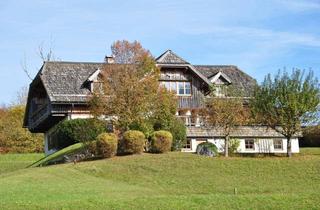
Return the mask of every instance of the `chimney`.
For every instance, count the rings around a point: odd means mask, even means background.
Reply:
[[[105,62],[108,64],[112,64],[116,61],[114,61],[114,57],[112,55],[110,56],[105,56]]]

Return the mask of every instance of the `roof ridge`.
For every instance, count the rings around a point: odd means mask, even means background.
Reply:
[[[158,63],[175,64],[191,64],[184,59],[179,56],[170,49],[168,49],[154,60]]]
[[[58,63],[73,64],[104,64],[104,62],[89,62],[73,61],[44,61],[44,64],[49,63]]]
[[[192,66],[206,67],[204,66],[211,67],[233,67],[238,68],[238,66],[230,64],[231,65],[227,64],[216,64],[218,65],[212,64],[195,64]]]

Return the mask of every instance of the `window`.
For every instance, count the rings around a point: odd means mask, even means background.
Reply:
[[[191,94],[191,83],[186,81],[181,82],[173,81],[161,81],[160,84],[161,86],[166,88],[166,89],[175,93],[178,95],[183,96],[190,96]]]
[[[184,147],[186,149],[191,149],[191,139],[187,139],[186,143]]]
[[[170,82],[170,91],[177,92],[177,86],[176,82]]]
[[[254,150],[254,140],[252,139],[246,139],[245,142],[245,149],[250,150]]]
[[[215,94],[215,96],[220,97],[224,97],[225,96],[224,92],[223,87],[222,85],[216,85],[214,86],[215,90],[214,88]]]
[[[189,82],[185,82],[185,94],[187,95],[191,95],[191,84]]]
[[[273,141],[275,151],[276,150],[282,150],[283,148],[282,139],[274,139]]]
[[[178,82],[178,94],[180,95],[184,95],[185,93],[185,87],[184,82]]]

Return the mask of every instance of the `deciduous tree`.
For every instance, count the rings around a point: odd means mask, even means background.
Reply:
[[[225,96],[221,97],[217,97],[214,95],[207,99],[207,107],[203,110],[202,114],[206,120],[205,121],[206,126],[213,127],[216,129],[221,130],[223,135],[225,139],[225,143],[224,150],[225,157],[229,156],[228,147],[229,149],[230,135],[235,131],[236,127],[244,124],[248,122],[249,118],[248,110],[244,106],[244,102],[241,91],[237,91],[231,86],[224,88]],[[213,95],[215,91],[212,91]]]
[[[254,116],[262,123],[267,125],[286,137],[287,141],[287,156],[291,158],[291,138],[296,135],[301,131],[301,124],[310,122],[317,117],[316,112],[320,101],[319,98],[319,84],[317,79],[316,79],[311,71],[306,76],[302,70],[294,69],[290,76],[285,70],[282,74],[279,70],[279,73],[273,77],[270,74],[266,76],[261,86],[256,89],[253,99],[251,103]]]
[[[171,95],[167,93],[159,87],[159,69],[156,67],[155,62],[149,51],[143,48],[140,43],[136,41],[131,43],[125,40],[121,41],[117,41],[110,47],[114,58],[115,64],[105,64],[101,72],[101,81],[103,85],[103,93],[99,92],[95,93],[90,102],[92,110],[96,115],[100,115],[113,116],[114,122],[117,128],[123,132],[132,128],[137,129],[137,126],[150,128],[153,129],[153,125],[149,124],[158,121],[159,113],[165,113],[164,118],[168,114],[174,115],[175,111],[172,111]],[[170,110],[165,110],[162,105],[170,103]]]
[[[0,112],[0,150],[3,150],[5,152],[15,152],[19,153],[28,152],[39,152],[43,151],[43,135],[30,133],[26,128],[22,128],[22,124],[24,113],[25,107],[20,105],[18,106],[12,106],[6,109],[2,109]]]

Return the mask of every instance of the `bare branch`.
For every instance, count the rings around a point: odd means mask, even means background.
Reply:
[[[24,58],[23,59],[20,63],[21,67],[23,71],[30,80],[33,80],[30,74],[27,66],[26,56],[24,53]]]

